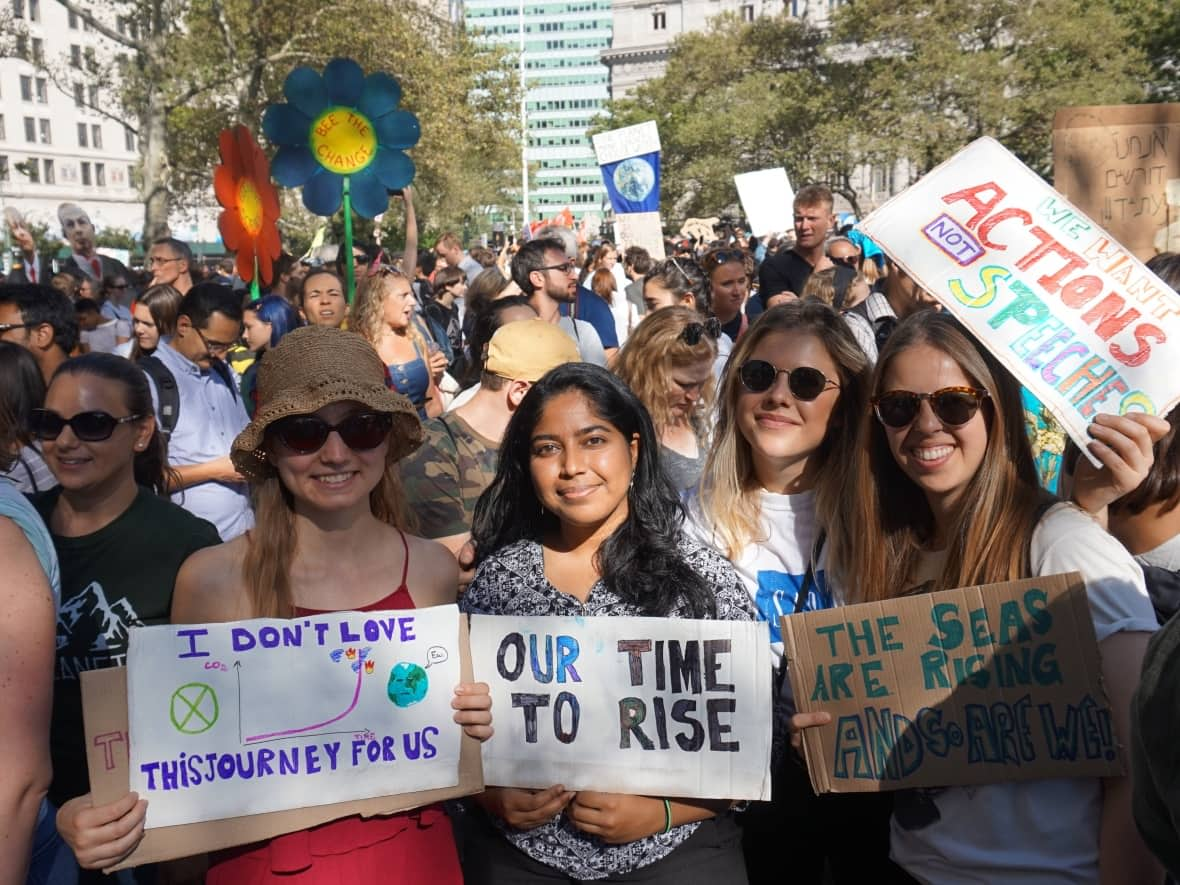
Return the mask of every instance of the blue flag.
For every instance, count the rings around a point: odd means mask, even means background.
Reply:
[[[614,212],[618,214],[658,211],[660,174],[659,151],[649,153],[601,165],[601,170]]]

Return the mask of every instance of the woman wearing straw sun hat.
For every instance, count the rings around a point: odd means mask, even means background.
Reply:
[[[409,609],[455,602],[458,573],[454,557],[441,545],[406,533],[398,472],[388,467],[421,444],[422,430],[410,401],[386,387],[384,366],[372,347],[358,334],[313,325],[292,331],[271,351],[259,371],[256,416],[232,444],[231,460],[253,486],[256,527],[238,539],[189,557],[178,574],[172,611],[173,623],[221,622],[260,617],[301,617],[331,611]],[[462,882],[451,827],[440,805],[395,815],[369,818],[353,817],[212,856],[208,883],[286,881],[279,873],[298,870],[307,883],[360,881],[376,869],[397,881]],[[491,735],[490,698],[486,684],[462,684],[455,688],[454,719],[472,736],[483,739]]]

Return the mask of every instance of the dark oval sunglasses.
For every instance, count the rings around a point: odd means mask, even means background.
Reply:
[[[321,449],[333,431],[337,432],[346,446],[355,451],[367,451],[376,448],[387,438],[393,427],[393,416],[386,412],[364,411],[352,414],[339,423],[333,425],[314,415],[295,415],[278,420],[267,428],[267,433],[292,452],[303,455],[314,453]]]
[[[108,440],[119,425],[140,420],[148,416],[137,414],[117,418],[104,411],[93,411],[81,412],[67,419],[54,411],[45,409],[32,409],[29,416],[29,429],[33,436],[44,441],[56,440],[66,426],[70,427],[74,435],[80,440],[86,442],[98,442]]]
[[[919,393],[902,390],[890,391],[872,399],[872,405],[877,418],[883,425],[896,429],[907,427],[916,419],[922,400],[928,400],[935,416],[947,426],[960,426],[970,421],[978,411],[983,400],[990,396],[986,390],[969,387],[956,386],[939,389],[931,393]]]
[[[764,393],[772,387],[780,373],[787,375],[789,391],[795,399],[803,401],[812,401],[819,397],[828,387],[839,388],[839,384],[829,379],[819,370],[813,367],[803,366],[790,370],[778,368],[766,360],[752,359],[742,364],[739,369],[739,377],[743,386],[752,393]]]

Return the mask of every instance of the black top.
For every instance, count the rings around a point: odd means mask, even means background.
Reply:
[[[786,291],[792,292],[797,296],[802,296],[803,289],[813,270],[813,266],[792,249],[781,251],[765,259],[759,271],[759,293],[763,306],[771,296]]]

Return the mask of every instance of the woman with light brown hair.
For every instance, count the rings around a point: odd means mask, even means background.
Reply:
[[[360,281],[348,321],[350,330],[358,333],[372,345],[386,366],[393,387],[413,403],[420,418],[435,417],[443,413],[443,405],[432,371],[431,361],[434,350],[438,345],[428,339],[415,321],[414,312],[416,304],[408,278],[390,266],[377,265]]]
[[[706,320],[687,307],[671,307],[650,314],[640,323],[620,352],[614,370],[639,398],[651,415],[660,444],[660,459],[666,474],[679,492],[695,487],[700,479],[710,434],[715,387],[712,370],[717,351],[718,324],[715,319]]]

